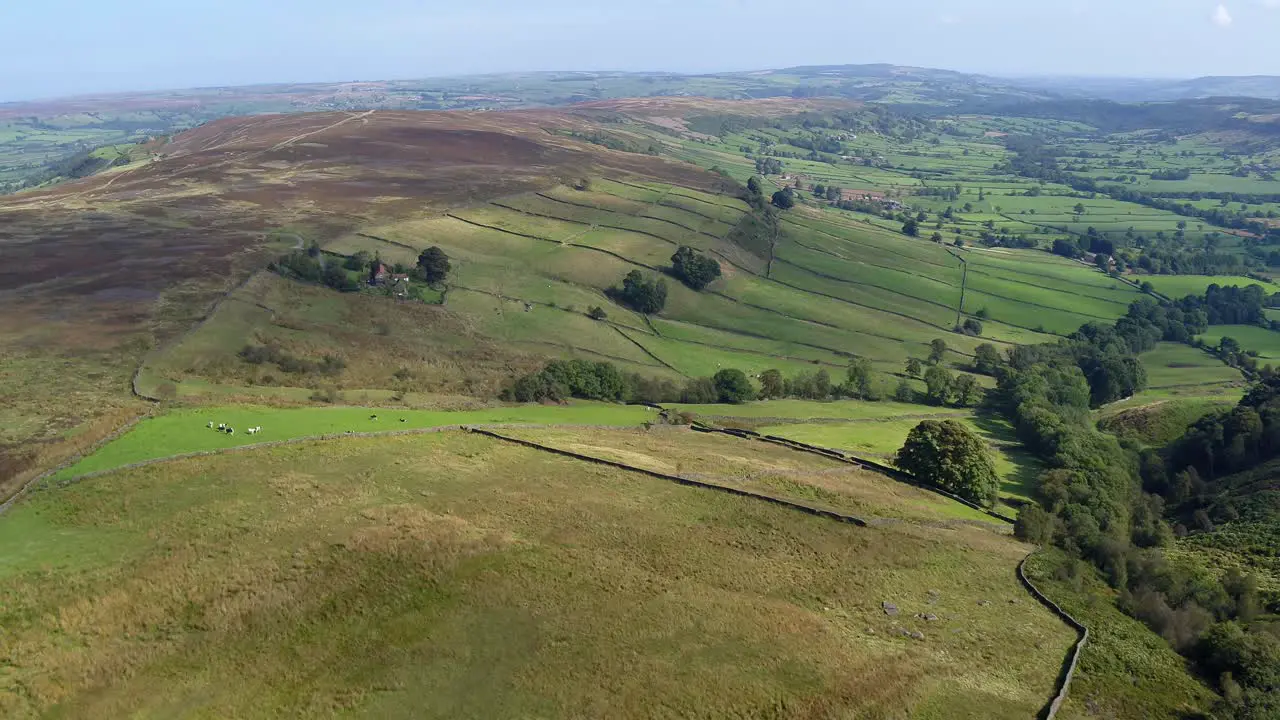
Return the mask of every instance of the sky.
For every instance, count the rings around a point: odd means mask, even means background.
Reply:
[[[1162,77],[1280,74],[1280,56],[1273,41],[1280,29],[1280,0],[826,0],[819,2],[772,0],[447,0],[0,0],[0,102],[77,94],[280,82],[403,79],[490,72],[545,70],[648,70],[698,72],[763,69],[812,64],[894,63],[1009,76],[1047,75]]]

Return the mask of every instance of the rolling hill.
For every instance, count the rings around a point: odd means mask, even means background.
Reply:
[[[607,405],[509,406],[495,400],[512,380],[554,359],[605,362],[646,379],[684,383],[728,369],[842,381],[852,361],[869,361],[868,396],[902,403],[784,401],[686,408],[704,419],[887,460],[920,418],[956,419],[995,450],[1005,513],[1034,499],[1040,462],[1018,447],[1010,425],[969,407],[926,407],[920,359],[993,386],[975,367],[979,348],[1052,342],[1091,322],[1111,325],[1142,293],[1135,283],[1084,262],[990,237],[1073,237],[1075,190],[1014,175],[1001,130],[1045,127],[973,117],[932,129],[848,99],[642,97],[498,112],[345,111],[223,118],[171,137],[146,156],[85,179],[0,198],[1,302],[0,490],[6,495],[46,470],[65,465],[0,524],[14,551],[0,571],[24,666],[0,705],[16,713],[170,714],[195,702],[229,715],[247,711],[238,684],[253,677],[270,708],[331,714],[410,715],[433,686],[433,714],[595,714],[611,691],[637,717],[656,693],[679,715],[694,707],[724,716],[872,715],[1026,717],[1046,705],[1074,633],[1019,585],[1016,568],[1029,550],[989,515],[879,473],[777,445],[666,428],[651,409]],[[1079,612],[1107,625],[1097,641],[1109,658],[1086,654],[1080,680],[1090,691],[1067,708],[1158,716],[1209,702],[1179,656],[1132,620],[1082,601]],[[1239,393],[1240,374],[1191,346],[1160,346],[1143,359],[1162,393]],[[401,297],[362,284],[370,265],[413,266],[429,247],[449,256],[449,277],[425,294]],[[924,190],[917,233],[900,217],[836,207],[814,188],[821,182],[887,207]],[[1177,215],[1089,197],[1091,220],[1179,230]],[[615,289],[631,271],[667,282],[666,306],[648,314],[616,301]],[[868,147],[867,162],[817,150],[809,125],[834,116]],[[790,75],[818,82],[921,80],[916,70],[803,68]],[[673,255],[684,246],[716,261],[722,275],[697,291],[673,278]],[[288,253],[304,254],[355,284],[342,293],[281,269]],[[740,185],[768,157],[758,146],[792,154],[758,197]],[[1076,600],[1085,586],[1075,565],[1056,573],[1046,562],[1030,571]],[[792,208],[763,214],[763,197],[804,183]],[[51,617],[34,606],[53,605],[79,651],[49,640]],[[498,667],[502,681],[483,706],[471,696],[480,676]],[[221,421],[267,427],[266,440],[210,430]],[[448,431],[462,425],[502,426],[508,440]],[[819,513],[796,522],[787,503]]]

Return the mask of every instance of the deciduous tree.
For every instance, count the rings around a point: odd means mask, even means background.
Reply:
[[[984,442],[961,423],[951,420],[938,421],[926,420],[917,425],[909,434],[905,444],[896,455],[895,464],[921,481],[932,484],[978,504],[990,507],[996,502],[999,482],[991,456]]]

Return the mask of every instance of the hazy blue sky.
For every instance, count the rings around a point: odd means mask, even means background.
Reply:
[[[0,0],[0,41],[5,57],[0,66],[0,101],[91,92],[271,82],[409,78],[492,71],[595,69],[699,71],[755,69],[793,65],[886,62],[1011,75],[1036,74],[1169,76],[1280,74],[1280,54],[1274,41],[1280,28],[1280,0],[957,0],[823,1],[745,0],[522,0]]]

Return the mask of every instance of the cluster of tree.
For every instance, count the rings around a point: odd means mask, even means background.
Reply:
[[[419,277],[426,282],[433,285],[444,281],[452,269],[451,263],[447,255],[437,246],[431,246],[420,253],[415,269]]]
[[[763,194],[763,186],[758,178],[752,177],[739,195],[752,209],[743,216],[730,232],[726,239],[760,258],[772,258],[773,247],[782,231],[777,216],[775,208]]]
[[[660,278],[648,277],[639,270],[632,270],[623,279],[622,287],[609,288],[605,293],[616,301],[644,314],[655,314],[661,311],[665,305],[668,290],[665,281]]]
[[[551,361],[543,369],[518,378],[501,393],[504,400],[519,402],[562,402],[572,398],[612,402],[625,402],[710,404],[719,403],[739,404],[755,399],[757,392],[746,374],[736,369],[724,369],[709,377],[689,379],[683,387],[667,379],[647,378],[638,374],[625,374],[610,362],[569,361]]]
[[[380,257],[361,250],[347,257],[324,252],[313,242],[306,249],[293,251],[272,263],[269,267],[282,275],[307,282],[319,283],[341,292],[352,292],[361,289],[361,279],[366,277],[371,284],[377,269],[385,266]],[[451,270],[450,260],[440,248],[433,246],[423,251],[419,256],[417,264],[411,267],[398,263],[389,268],[392,272],[406,275],[433,285],[444,281]]]
[[[838,155],[844,153],[844,147],[838,139],[824,135],[815,135],[811,137],[792,136],[787,138],[786,142],[790,145],[813,152]]]
[[[687,246],[681,246],[671,258],[673,274],[692,290],[701,290],[717,278],[721,276],[722,272],[719,262]]]
[[[788,187],[775,192],[770,199],[773,206],[783,210],[791,209],[796,204],[796,194],[792,188]]]
[[[279,274],[306,282],[318,283],[342,292],[352,292],[360,289],[360,283],[348,273],[340,257],[325,255],[313,244],[309,249],[293,251],[271,264],[270,268]]]
[[[830,202],[838,202],[842,197],[842,190],[839,186],[831,185],[815,184],[812,190],[814,197],[820,199],[824,199]]]
[[[760,175],[778,175],[782,173],[783,169],[782,162],[776,158],[772,157],[760,157],[755,160],[755,165],[756,173]]]
[[[630,401],[634,394],[634,386],[616,366],[607,362],[590,362],[582,360],[551,361],[541,370],[519,378],[503,392],[504,399],[519,402],[561,402],[570,398],[618,402]]]
[[[1216,284],[1210,284],[1202,296],[1189,295],[1176,302],[1176,307],[1187,313],[1203,313],[1207,325],[1253,325],[1268,326],[1268,321],[1265,315],[1265,308],[1270,299],[1262,287],[1255,284],[1244,287],[1234,286],[1223,287]]]
[[[1269,452],[1280,453],[1280,422],[1276,424],[1273,451],[1262,416],[1272,411],[1280,421],[1280,384],[1255,390],[1236,411],[1204,420],[1167,451],[1137,453],[1093,428],[1089,409],[1141,389],[1145,379],[1135,355],[1162,339],[1186,339],[1204,329],[1208,304],[1224,307],[1241,301],[1242,294],[1214,294],[1216,299],[1174,304],[1141,299],[1114,326],[1088,325],[1058,344],[1015,348],[996,372],[1000,384],[992,403],[1012,421],[1020,439],[1050,467],[1038,480],[1042,506],[1028,505],[1020,511],[1016,531],[1020,537],[1037,543],[1058,545],[1071,555],[1094,563],[1120,593],[1119,607],[1148,624],[1201,667],[1235,705],[1221,711],[1247,717],[1259,707],[1275,707],[1274,686],[1239,679],[1257,677],[1256,661],[1232,654],[1243,645],[1271,647],[1234,623],[1249,620],[1259,597],[1250,580],[1230,577],[1223,581],[1167,559],[1161,551],[1188,522],[1200,528],[1212,524],[1202,501],[1218,497],[1205,479],[1265,459]],[[1170,510],[1180,522],[1176,532],[1166,520]]]
[[[1245,527],[1275,527],[1280,519],[1273,465],[1266,464],[1280,456],[1280,378],[1272,374],[1263,378],[1233,409],[1208,414],[1188,429],[1184,435],[1164,449],[1142,451],[1139,466],[1144,490],[1157,495],[1175,524],[1174,535],[1211,532],[1221,525],[1245,520]],[[1280,642],[1251,623],[1262,609],[1254,579],[1232,571],[1219,583],[1162,566],[1163,573],[1140,584],[1151,588],[1124,596],[1131,613],[1145,621],[1191,658],[1224,695],[1223,717],[1270,717],[1280,706]]]
[[[259,365],[267,363],[275,364],[281,371],[292,374],[317,374],[331,376],[340,374],[346,367],[345,361],[338,357],[330,354],[323,355],[320,360],[312,360],[295,356],[274,345],[247,345],[237,354],[243,361],[250,364]]]
[[[1191,175],[1190,169],[1171,169],[1154,171],[1150,175],[1151,180],[1166,181],[1183,181],[1189,179]]]

